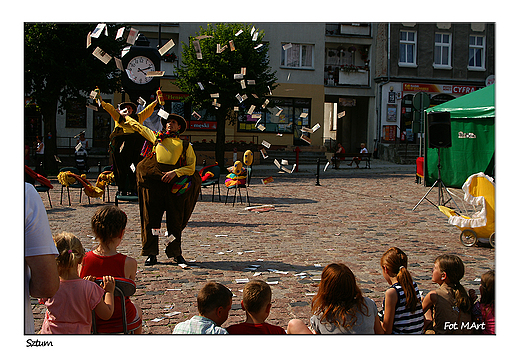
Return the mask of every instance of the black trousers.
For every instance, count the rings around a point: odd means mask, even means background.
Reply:
[[[111,140],[111,149],[114,178],[119,190],[124,193],[136,193],[137,191],[136,176],[130,167],[133,163],[135,168],[143,158],[140,153],[146,140],[139,133],[123,134],[116,133],[116,135]]]

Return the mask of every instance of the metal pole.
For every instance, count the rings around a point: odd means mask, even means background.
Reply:
[[[316,180],[316,184],[314,185],[318,186],[322,186],[321,185],[319,181],[319,175],[320,169],[319,171],[320,163],[320,158],[317,159],[317,163]]]
[[[423,97],[421,94],[420,101],[420,130],[419,137],[420,135],[420,140],[419,157],[423,156],[422,155],[422,151],[423,131],[423,122],[424,117],[423,102]]]

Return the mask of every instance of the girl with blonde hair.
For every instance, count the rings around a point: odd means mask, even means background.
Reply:
[[[78,274],[78,266],[86,253],[79,239],[71,233],[64,232],[54,236],[53,238],[59,253],[56,259],[60,281],[60,286],[56,294],[51,298],[39,300],[47,307],[40,334],[91,334],[92,310],[100,317],[108,320],[114,312],[114,298],[115,282],[113,277],[104,275],[102,286],[88,280],[82,279]]]

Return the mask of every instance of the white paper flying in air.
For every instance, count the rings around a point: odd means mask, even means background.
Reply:
[[[99,47],[96,47],[96,48],[93,53],[93,55],[103,62],[105,64],[107,64],[112,58],[112,57]]]
[[[139,33],[139,32],[137,29],[131,28],[127,37],[127,43],[131,45],[134,45],[136,39]]]
[[[169,113],[162,109],[159,109],[158,113],[156,114],[159,116],[164,119],[167,119],[169,115]]]
[[[106,27],[106,24],[104,23],[99,23],[91,34],[90,36],[93,38],[99,38],[100,35]]]
[[[173,39],[170,39],[168,42],[159,49],[159,54],[162,56],[174,46],[175,46]]]
[[[116,34],[115,39],[115,40],[119,40],[117,39],[122,38],[125,28],[126,27],[123,27],[119,28]]]

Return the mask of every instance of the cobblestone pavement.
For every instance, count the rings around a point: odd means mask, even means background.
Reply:
[[[203,199],[198,202],[190,221],[183,233],[183,255],[191,266],[182,270],[163,254],[167,237],[161,237],[159,265],[144,267],[145,257],[140,256],[141,239],[138,203],[126,202],[118,204],[128,215],[128,223],[120,251],[138,260],[137,292],[131,299],[143,309],[143,334],[170,334],[176,324],[196,314],[196,294],[207,280],[214,280],[225,285],[234,293],[232,310],[225,326],[243,321],[244,314],[240,306],[243,284],[235,281],[255,276],[269,282],[273,291],[273,303],[268,322],[285,327],[291,318],[300,318],[309,324],[311,296],[316,293],[322,268],[331,262],[343,262],[352,269],[364,294],[381,306],[387,284],[382,275],[379,262],[383,252],[393,245],[401,248],[408,256],[410,272],[424,294],[437,287],[430,281],[434,258],[442,253],[458,254],[465,263],[466,273],[462,282],[466,289],[474,288],[478,292],[479,282],[475,281],[484,272],[495,267],[495,250],[489,246],[465,247],[459,241],[460,230],[449,224],[445,215],[427,201],[423,201],[415,211],[411,210],[429,188],[415,183],[415,166],[389,164],[375,160],[372,169],[344,169],[321,172],[318,187],[312,165],[292,174],[282,174],[266,168],[255,168],[248,190],[252,205],[272,204],[276,209],[265,212],[248,212],[245,204],[224,204],[227,188],[221,183],[221,202],[211,202],[211,189],[203,189]],[[77,189],[72,190],[72,207],[64,194],[64,205],[59,204],[61,185],[54,179],[55,187],[51,192],[53,208],[49,207],[47,194],[40,193],[47,209],[52,232],[70,231],[77,235],[88,250],[95,246],[90,227],[90,219],[99,206],[104,204],[101,199],[92,199],[89,205],[84,194],[80,205]],[[45,308],[33,299],[36,330],[40,328]],[[259,179],[273,175],[274,181],[264,186]],[[457,203],[461,206],[461,191],[452,189]],[[428,195],[432,201],[436,202],[438,188]],[[163,218],[162,233],[167,229]],[[110,193],[113,202],[114,189]]]

